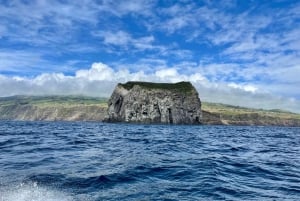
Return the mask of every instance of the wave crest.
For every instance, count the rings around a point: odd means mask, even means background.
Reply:
[[[56,200],[65,201],[74,201],[74,198],[66,193],[53,189],[51,189],[47,187],[40,186],[37,182],[34,182],[30,183],[21,183],[16,186],[12,186],[6,189],[0,189],[0,201],[58,201]]]

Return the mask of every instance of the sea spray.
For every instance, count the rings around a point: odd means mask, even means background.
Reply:
[[[55,189],[51,189],[50,187],[41,186],[36,182],[32,182],[28,183],[21,183],[17,185],[13,186],[7,187],[4,189],[0,189],[0,201],[59,201],[57,200],[64,201],[73,201],[75,200],[72,196],[67,194],[67,193],[59,191]]]

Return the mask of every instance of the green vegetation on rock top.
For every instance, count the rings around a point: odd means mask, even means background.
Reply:
[[[128,90],[132,89],[135,85],[138,85],[144,88],[151,89],[158,89],[171,90],[175,90],[181,92],[189,92],[193,90],[194,89],[193,85],[189,82],[168,83],[161,83],[143,82],[132,81],[122,84],[118,84],[120,85],[126,89]]]

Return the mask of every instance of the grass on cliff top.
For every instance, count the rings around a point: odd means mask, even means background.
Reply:
[[[151,89],[158,89],[171,90],[175,90],[181,92],[189,92],[193,90],[193,85],[189,82],[168,83],[162,83],[144,82],[139,82],[131,81],[123,84],[119,84],[122,86],[126,89],[128,90],[132,89],[135,85],[138,85],[144,88]]]
[[[260,109],[256,109],[229,105],[218,103],[214,103],[202,102],[202,110],[205,111],[212,113],[217,114],[224,116],[235,116],[247,114],[257,114],[261,116],[277,117],[281,118],[290,119],[299,119],[300,121],[300,114],[290,112],[277,109],[270,110]]]
[[[12,96],[10,97],[4,97],[0,98],[0,107],[2,106],[15,105],[29,105],[41,107],[58,107],[56,106],[67,107],[79,106],[96,105],[102,107],[107,107],[107,99],[105,98],[92,97],[78,96]]]

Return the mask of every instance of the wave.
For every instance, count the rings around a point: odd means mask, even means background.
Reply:
[[[64,201],[75,201],[75,198],[68,194],[69,193],[62,192],[58,190],[49,188],[50,187],[40,186],[37,182],[34,182],[30,183],[21,183],[17,185],[11,186],[4,189],[0,189],[0,201],[59,201],[57,200]]]
[[[39,123],[14,122],[9,125],[0,122],[0,133],[6,133],[0,136],[0,201],[55,201],[140,200],[299,200],[300,167],[299,162],[299,140],[295,140],[300,132],[299,128],[237,127],[214,126],[192,127],[177,126],[172,127],[151,125],[130,125],[121,124],[115,125],[78,122],[74,123],[54,122],[43,125]],[[285,134],[283,138],[278,135]]]
[[[166,177],[170,176],[173,171],[166,167],[162,167],[158,166],[154,167],[148,166],[135,166],[135,167],[121,171],[107,174],[103,174],[95,176],[85,177],[71,177],[61,174],[37,174],[31,175],[25,178],[24,182],[44,184],[49,184],[53,186],[58,186],[64,189],[71,189],[96,188],[94,189],[108,187],[125,183],[129,183],[138,182],[139,180],[143,180],[150,177]]]

